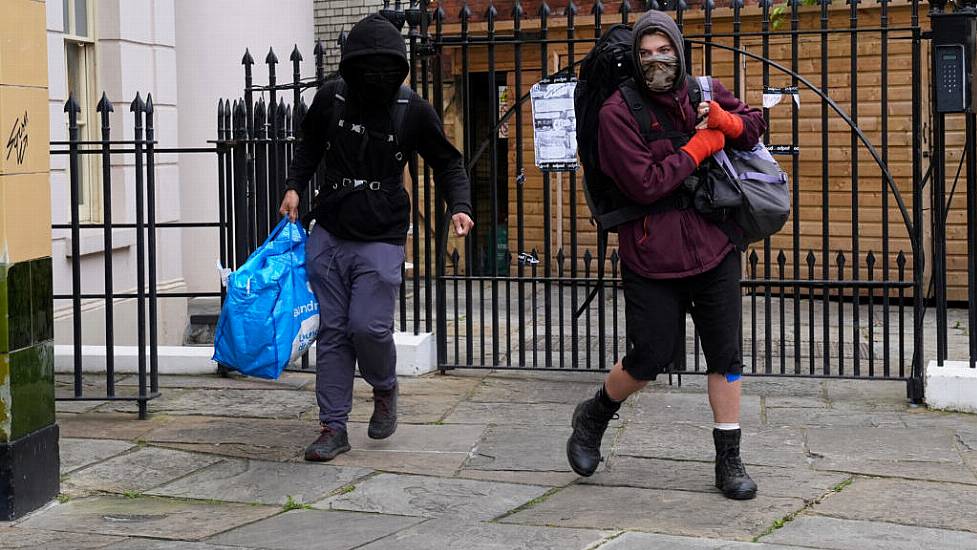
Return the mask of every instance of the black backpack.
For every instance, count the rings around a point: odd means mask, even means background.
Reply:
[[[627,25],[619,24],[608,29],[582,61],[579,78],[574,95],[574,106],[576,121],[578,152],[584,171],[584,193],[599,233],[614,231],[622,224],[655,212],[673,209],[679,206],[668,198],[653,205],[637,205],[623,194],[613,180],[602,171],[598,148],[599,112],[605,101],[619,89],[639,126],[643,137],[648,141],[665,138],[671,139],[677,146],[685,145],[690,136],[671,129],[667,120],[660,121],[663,130],[652,130],[652,109],[644,99],[634,83],[633,32]],[[697,104],[702,92],[696,80],[688,76],[690,100]]]

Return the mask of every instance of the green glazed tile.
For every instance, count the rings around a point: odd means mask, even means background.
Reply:
[[[8,266],[5,264],[0,264],[0,353],[7,353],[9,350],[8,317],[8,302],[7,295],[8,291],[7,278],[7,270]]]
[[[9,412],[10,407],[9,378],[9,355],[5,353],[0,353],[0,443],[9,442],[10,423]]]
[[[17,439],[29,433],[52,424],[55,420],[54,381],[54,357],[52,344],[39,344],[10,354],[10,393],[11,439]]]
[[[32,328],[33,344],[43,343],[53,339],[53,294],[52,271],[52,259],[48,257],[31,261],[31,286],[33,319]]]
[[[9,350],[17,350],[30,347],[32,338],[32,315],[30,262],[22,262],[8,266],[7,279],[7,294],[8,298],[7,311],[9,337]]]

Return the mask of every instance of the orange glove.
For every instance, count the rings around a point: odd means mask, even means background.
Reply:
[[[740,136],[745,128],[741,117],[727,112],[716,101],[709,101],[709,112],[707,120],[707,127],[719,130],[728,138],[734,139]]]
[[[696,133],[681,150],[685,152],[693,159],[697,166],[710,156],[715,153],[723,149],[725,145],[725,138],[724,133],[716,129],[704,128],[706,129],[699,129]]]

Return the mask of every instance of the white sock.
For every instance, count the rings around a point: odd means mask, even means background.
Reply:
[[[740,430],[740,423],[715,423],[715,429],[723,431],[736,430]]]

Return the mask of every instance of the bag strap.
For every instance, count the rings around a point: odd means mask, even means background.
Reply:
[[[398,146],[401,135],[401,131],[404,125],[411,97],[413,92],[408,86],[401,86],[390,113],[390,117],[392,124],[393,135]]]

